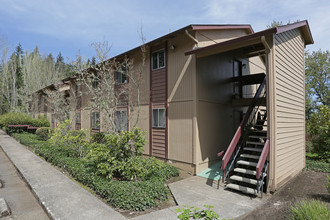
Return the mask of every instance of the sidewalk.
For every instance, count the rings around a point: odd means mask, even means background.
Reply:
[[[0,136],[0,145],[5,152],[27,182],[52,219],[126,219],[123,216],[98,199],[93,195],[82,188],[55,168],[50,165],[28,150],[12,138],[1,131]]]
[[[33,191],[52,219],[124,219],[126,218],[117,212],[90,193],[85,190],[58,170],[31,152],[12,138],[0,130],[0,146],[14,164]],[[220,215],[220,219],[225,218],[236,218],[246,214],[255,209],[266,201],[264,194],[264,199],[256,198],[252,198],[248,196],[225,190],[222,186],[218,190],[216,182],[198,176],[194,176],[168,185],[171,190],[174,197],[178,204],[178,206],[168,208],[132,218],[133,220],[158,219],[177,219],[176,209],[184,207],[185,205],[203,208],[203,205],[210,205],[214,206],[213,210]]]
[[[0,198],[3,198],[9,207],[11,211],[11,216],[2,217],[1,219],[7,220],[8,219],[32,219],[45,220],[49,219],[46,212],[43,209],[25,182],[21,179],[20,175],[0,147],[0,179],[3,185],[0,189]]]

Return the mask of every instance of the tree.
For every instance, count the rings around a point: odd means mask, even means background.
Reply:
[[[276,21],[274,19],[270,25],[266,25],[266,26],[268,29],[277,27],[282,26],[284,25],[282,21]],[[289,20],[286,25],[295,23],[301,21],[299,20],[299,19],[292,22]]]
[[[82,71],[79,71],[76,79],[77,83],[85,87],[87,91],[87,94],[82,94],[90,97],[90,103],[89,107],[85,107],[89,110],[95,110],[100,112],[102,119],[102,126],[106,132],[117,132],[117,127],[115,121],[115,114],[122,106],[128,106],[131,113],[134,109],[138,109],[136,115],[129,114],[132,127],[135,127],[138,120],[140,109],[140,87],[142,76],[142,71],[145,60],[145,46],[141,46],[141,61],[139,61],[139,66],[134,66],[134,60],[124,57],[118,61],[115,59],[109,59],[110,47],[106,41],[105,42],[92,44],[96,51],[98,64]],[[129,79],[129,84],[125,83],[125,79]],[[119,77],[121,81],[119,82],[120,86],[117,85]],[[94,59],[92,57],[92,64]]]
[[[320,51],[313,51],[312,53],[306,52],[305,59],[305,70],[306,78],[305,76],[306,90],[306,99],[312,103],[307,105],[308,106],[318,105],[320,103],[324,105],[329,105],[330,99],[329,81],[330,71],[330,55],[329,51],[324,51],[318,50]]]

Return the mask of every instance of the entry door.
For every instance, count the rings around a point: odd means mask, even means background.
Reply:
[[[235,59],[233,63],[233,77],[241,77],[242,75],[242,62],[238,60]],[[235,97],[242,98],[243,98],[243,92],[242,85],[240,81],[236,81],[233,86],[233,90]]]

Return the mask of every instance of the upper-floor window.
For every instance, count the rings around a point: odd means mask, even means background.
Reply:
[[[157,51],[153,53],[152,54],[152,70],[155,70],[160,69],[165,67],[165,50],[163,49],[164,50]]]
[[[94,78],[93,80],[92,78],[92,86],[94,89],[98,87],[99,83],[99,79],[98,78]]]
[[[127,76],[124,72],[120,72],[116,71],[115,74],[115,84],[123,84],[127,83]]]

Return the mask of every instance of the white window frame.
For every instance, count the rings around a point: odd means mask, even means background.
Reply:
[[[164,108],[153,108],[152,111],[152,127],[155,128],[166,128],[166,109]],[[164,111],[164,115],[163,117],[164,121],[162,124],[160,121],[160,110],[163,110]],[[157,115],[157,121],[155,124],[154,116],[155,118],[154,111]]]
[[[115,118],[116,130],[119,132],[123,131],[127,131],[128,129],[128,111],[125,109],[121,110],[116,110],[115,113]],[[117,116],[117,112],[121,113],[120,114],[120,121],[118,121]],[[124,115],[126,116],[126,120],[124,121],[122,120],[122,116]],[[121,124],[123,122],[126,124]]]
[[[165,68],[166,66],[166,62],[165,49],[161,49],[161,50],[156,51],[152,53],[151,58],[151,64],[152,70],[156,70]],[[164,55],[164,65],[162,66],[159,65],[159,54],[162,52]],[[154,55],[158,56],[157,57],[157,66],[158,67],[154,68]]]

